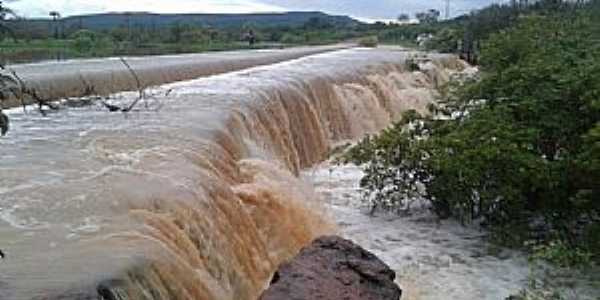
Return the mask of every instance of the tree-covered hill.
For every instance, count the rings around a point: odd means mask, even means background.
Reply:
[[[354,26],[360,23],[359,22],[347,16],[336,16],[330,15],[320,12],[288,12],[284,13],[237,14],[164,14],[142,13],[111,13],[75,16],[63,18],[61,21],[65,29],[73,29],[71,28],[94,30],[109,30],[114,28],[131,26],[157,29],[171,26],[178,23],[206,27],[211,27],[223,29],[230,28],[238,28],[248,25],[255,27],[283,27],[281,26],[293,27],[302,26],[310,20],[317,18],[325,22],[341,27]],[[35,23],[49,26],[52,20],[48,19],[28,20]]]

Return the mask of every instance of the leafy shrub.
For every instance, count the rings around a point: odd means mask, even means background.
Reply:
[[[83,29],[84,30],[79,30],[71,35],[71,39],[73,40],[74,46],[77,51],[81,53],[85,53],[100,48],[110,47],[112,43],[109,37],[106,37],[96,32],[91,31]]]
[[[280,40],[282,43],[289,44],[300,44],[304,42],[304,38],[302,36],[296,35],[289,33],[284,33]]]
[[[446,53],[451,53],[457,51],[458,47],[459,41],[462,41],[463,33],[455,29],[449,28],[445,28],[434,34],[432,39],[428,40],[425,44],[426,48],[430,50],[435,50]]]
[[[367,47],[374,48],[378,46],[379,42],[378,37],[376,36],[369,36],[367,37],[361,38],[358,42],[358,44],[362,47]]]
[[[366,174],[361,183],[367,192],[365,196],[375,206],[391,209],[406,206],[408,199],[423,198],[430,202],[434,211],[443,217],[452,216],[466,223],[482,219],[498,240],[507,244],[520,245],[529,239],[557,240],[570,250],[587,252],[599,259],[600,237],[590,228],[597,228],[600,217],[599,187],[600,177],[600,79],[600,42],[597,22],[584,15],[573,17],[524,17],[515,27],[492,36],[483,46],[483,75],[481,81],[467,84],[430,109],[433,116],[419,116],[412,111],[402,121],[379,135],[366,139],[347,152],[345,160],[365,165]],[[540,235],[534,228],[534,220],[539,220],[550,234]]]
[[[94,41],[89,37],[85,36],[80,36],[74,40],[74,45],[75,49],[79,52],[88,52],[92,49],[94,45]]]
[[[579,248],[574,248],[569,246],[562,241],[553,241],[545,245],[536,246],[534,249],[533,258],[536,259],[542,259],[563,267],[578,266],[586,266],[590,264],[591,260],[591,253],[588,252]]]

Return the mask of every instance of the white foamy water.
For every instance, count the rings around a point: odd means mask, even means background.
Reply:
[[[288,259],[318,235],[331,233],[332,227],[311,188],[293,175],[324,160],[334,145],[380,131],[407,109],[423,110],[437,97],[436,87],[447,80],[452,72],[464,69],[464,64],[452,56],[432,54],[422,72],[406,70],[406,59],[416,54],[396,49],[352,49],[310,56],[281,63],[166,85],[152,89],[158,96],[127,114],[109,113],[99,105],[65,109],[43,116],[34,111],[10,110],[11,130],[0,142],[0,247],[8,256],[0,264],[0,299],[98,299],[99,290],[111,292],[109,299],[255,300],[279,264]],[[526,274],[524,256],[507,250],[489,249],[480,232],[468,230],[451,223],[439,224],[427,213],[403,219],[369,218],[359,212],[356,185],[361,174],[352,168],[335,169],[330,175],[326,168],[318,168],[312,179],[333,213],[342,233],[377,253],[397,271],[407,299],[499,299],[522,285]],[[202,68],[208,75],[272,62],[274,53],[257,58],[254,53],[204,57],[218,69]],[[193,76],[180,65],[131,61],[135,69],[162,82]],[[113,94],[112,104],[131,104],[137,93]],[[80,83],[65,79],[56,88],[64,92],[69,82],[81,88]],[[99,74],[98,79],[120,79]],[[157,67],[143,70],[142,65]],[[203,59],[193,60],[204,66]]]
[[[337,224],[341,235],[352,240],[378,256],[397,273],[397,282],[403,290],[403,300],[429,299],[433,300],[448,299],[474,300],[479,299],[504,299],[526,287],[529,281],[531,268],[527,256],[521,252],[495,246],[485,241],[485,232],[472,228],[467,228],[451,220],[440,221],[428,210],[415,210],[408,216],[369,216],[362,202],[359,182],[363,174],[361,169],[355,165],[338,166],[325,163],[302,174],[305,180],[312,183],[330,210],[330,214]],[[583,279],[571,278],[569,285],[577,287],[571,290],[567,288],[561,289],[567,293],[566,299],[596,299],[597,292],[584,285],[588,283]]]
[[[140,102],[130,114],[110,113],[98,103],[83,107],[67,107],[44,116],[33,109],[13,109],[8,111],[12,129],[0,142],[0,247],[8,256],[0,265],[0,299],[96,299],[101,290],[121,299],[255,300],[278,265],[317,236],[330,233],[333,228],[315,207],[310,187],[303,185],[294,175],[326,158],[331,148],[341,140],[354,139],[381,130],[410,107],[422,111],[436,96],[435,86],[452,71],[464,69],[464,64],[452,56],[431,54],[431,68],[423,72],[406,70],[405,60],[416,54],[397,49],[349,49],[309,56],[280,63],[245,69],[290,58],[290,52],[221,54],[190,58],[188,67],[180,57],[176,65],[160,59],[130,59],[133,68],[150,82],[164,83],[198,75],[198,69],[210,76],[160,86],[147,90],[156,97]],[[56,92],[70,92],[69,84],[81,89],[81,81],[51,76],[54,66],[24,66],[40,76],[35,82],[52,82]],[[110,73],[89,74],[89,81],[130,83],[132,75],[121,70],[118,77]],[[137,96],[133,91],[111,95],[110,103],[123,106],[131,104]],[[63,70],[73,77],[81,63],[67,63]],[[113,60],[88,63],[92,69],[103,62],[112,71]],[[308,52],[294,53],[291,58],[312,54]],[[240,71],[214,75],[233,70]]]

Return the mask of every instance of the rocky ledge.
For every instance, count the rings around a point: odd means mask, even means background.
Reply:
[[[282,265],[275,274],[269,287],[259,299],[264,300],[364,300],[399,300],[402,292],[394,282],[395,272],[373,254],[350,241],[336,236],[326,236],[317,239],[310,245],[304,248],[293,260]]]

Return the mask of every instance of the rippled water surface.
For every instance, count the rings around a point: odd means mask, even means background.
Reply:
[[[326,158],[334,143],[381,130],[408,108],[423,110],[436,96],[435,86],[447,79],[450,71],[464,68],[463,64],[449,56],[431,55],[422,72],[405,71],[405,59],[412,54],[396,49],[351,49],[310,56],[286,62],[161,86],[148,90],[154,97],[142,102],[130,113],[109,113],[99,104],[78,108],[66,108],[43,116],[34,110],[13,109],[8,112],[12,126],[8,136],[0,139],[0,246],[8,256],[0,265],[0,292],[4,299],[88,299],[104,288],[127,299],[254,299],[262,289],[279,263],[291,257],[317,235],[332,232],[334,226],[323,216],[316,195],[294,175]],[[414,223],[412,248],[402,250],[394,259],[410,256],[413,262],[422,262],[425,255],[431,255],[428,268],[442,270],[458,256],[466,264],[478,263],[478,258],[458,254],[480,247],[474,233],[436,231],[437,225],[425,222],[419,230]],[[367,228],[376,224],[343,206],[338,206],[346,223],[342,228],[350,234],[355,227],[357,239],[370,239],[368,245],[411,239],[378,229],[372,236]],[[505,260],[489,261],[491,267],[506,268],[510,279],[502,283],[512,288],[522,272],[512,266],[514,257],[509,252]],[[425,236],[438,232],[440,246],[458,242],[459,252],[438,253],[423,251],[437,246]],[[112,104],[126,105],[134,100],[138,93],[122,93],[111,97]],[[160,77],[161,69],[151,68],[139,73]],[[469,268],[463,268],[465,279],[474,277],[468,274]]]

